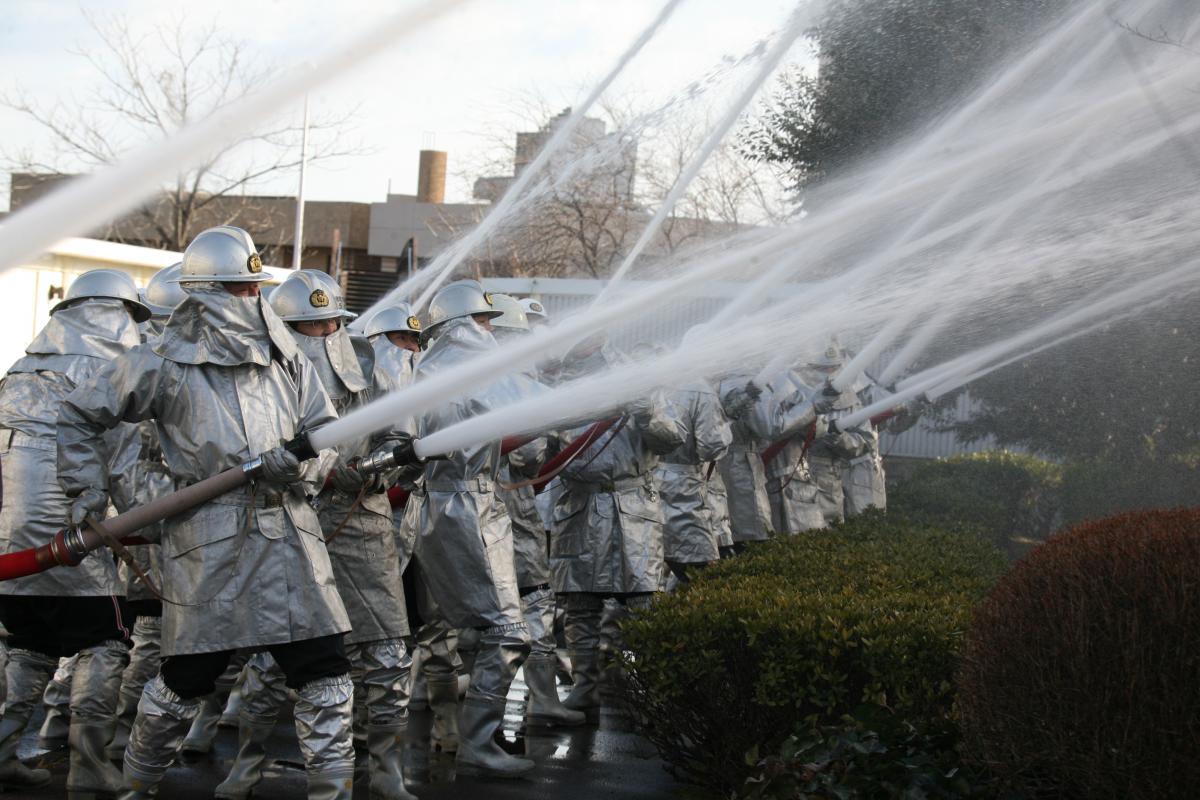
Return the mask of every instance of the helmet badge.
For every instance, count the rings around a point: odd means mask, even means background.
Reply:
[[[490,306],[494,305],[493,296],[490,292],[485,292],[483,296],[486,303]]]
[[[409,316],[406,321],[409,328],[416,331],[421,331],[421,324],[419,319],[415,316]]]
[[[322,289],[316,289],[311,294],[309,298],[310,305],[315,308],[324,308],[329,306],[330,300],[328,294]]]
[[[248,271],[252,274],[257,274],[262,272],[263,266],[261,256],[256,252],[250,254],[247,260],[247,265]]]
[[[537,312],[543,312],[543,308],[541,304],[537,302],[530,302],[530,310]]]

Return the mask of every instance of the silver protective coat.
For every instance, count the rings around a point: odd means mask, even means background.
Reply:
[[[344,639],[350,644],[396,639],[410,634],[390,503],[386,493],[387,477],[371,483],[356,504],[356,498],[328,486],[321,493],[320,519],[338,588],[353,629]],[[350,337],[344,327],[325,337],[310,337],[294,332],[298,347],[313,364],[339,416],[368,403],[394,389],[388,375],[376,368],[371,347],[365,347],[362,356],[357,355]],[[389,430],[340,445],[331,458],[335,468],[395,446],[396,441]]]
[[[59,469],[68,494],[108,482],[106,466],[98,454],[102,433],[124,421],[155,419],[164,459],[179,487],[244,463],[336,417],[312,364],[302,358],[286,328],[260,298],[236,298],[217,286],[190,290],[158,341],[140,346],[110,363],[63,402],[58,429]],[[272,496],[264,487],[246,487],[166,521],[163,533],[163,583],[171,602],[163,606],[163,656],[263,646],[347,632],[350,624],[336,587],[317,514],[296,489]]]
[[[808,427],[791,428],[790,422],[816,390],[810,387],[820,384],[806,382],[799,373],[790,370],[770,381],[764,391],[764,411],[761,416],[762,432],[767,443],[786,437],[787,443],[765,466],[768,494],[771,506],[773,531],[782,534],[795,534],[804,531],[824,527],[825,521],[818,497],[819,492],[810,466],[810,445],[806,445]]]
[[[756,400],[742,406],[731,422],[732,441],[724,456],[718,463],[718,471],[725,487],[732,538],[733,542],[760,541],[766,540],[773,529],[765,469],[760,455],[770,430],[767,411],[770,399],[761,396]],[[740,389],[748,381],[748,376],[735,376],[723,380],[718,389],[723,398],[735,389]]]
[[[425,472],[425,491],[420,508],[416,552],[429,591],[446,620],[455,627],[524,631],[514,563],[512,527],[506,508],[494,489],[500,462],[500,446],[498,441],[450,453],[446,459],[430,461]],[[493,337],[467,317],[458,317],[441,325],[438,336],[417,364],[416,380],[451,368],[470,359],[486,356],[497,348]],[[440,407],[423,415],[417,426],[422,437],[469,418],[522,399],[529,391],[523,376],[499,377],[496,381],[467,395],[448,399]]]
[[[683,445],[689,434],[668,403],[657,394],[638,404],[619,431],[616,425],[582,451],[560,475],[563,489],[555,505],[550,557],[555,591],[612,594],[652,592],[665,588],[663,515],[653,475],[661,456]],[[607,347],[581,363],[572,364],[571,372],[584,374],[602,369],[617,358]],[[583,434],[589,425],[581,425],[560,435],[566,444]]]
[[[140,342],[137,326],[121,300],[97,299],[79,302],[57,311],[0,383],[0,472],[3,482],[3,497],[0,509],[0,552],[9,553],[46,544],[65,524],[70,503],[58,480],[56,428],[61,401],[111,361]],[[124,594],[111,554],[103,549],[86,557],[76,569],[50,570],[29,577],[0,582],[0,595],[96,596]],[[133,426],[122,425],[95,440],[93,458],[114,472],[113,484],[124,488],[114,492],[114,501],[133,494],[129,475],[120,468],[137,460],[139,441]]]
[[[705,384],[698,383],[672,393],[669,398],[673,414],[686,432],[685,442],[663,457],[657,473],[664,518],[664,553],[667,561],[683,564],[703,564],[718,561],[723,510],[713,506],[720,498],[714,498],[709,488],[710,481],[721,481],[712,464],[722,458],[732,441],[731,428],[715,392]]]

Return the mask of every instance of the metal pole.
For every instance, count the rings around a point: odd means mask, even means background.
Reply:
[[[292,266],[294,270],[300,270],[303,241],[304,203],[304,194],[309,122],[309,104],[308,97],[306,93],[304,104],[302,136],[300,158],[299,184],[296,202],[296,211]]]

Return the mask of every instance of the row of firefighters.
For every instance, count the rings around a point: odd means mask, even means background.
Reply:
[[[420,676],[433,716],[432,749],[454,752],[457,773],[514,778],[536,766],[497,745],[508,690],[520,666],[528,688],[526,724],[574,726],[596,721],[602,676],[614,669],[621,617],[697,569],[771,535],[819,528],[885,499],[878,436],[872,426],[839,430],[833,420],[862,405],[859,391],[834,392],[827,379],[843,362],[838,350],[759,386],[743,375],[694,384],[630,401],[602,424],[587,420],[503,447],[499,441],[369,474],[357,468],[363,459],[471,418],[628,359],[596,335],[540,369],[504,374],[427,412],[303,461],[281,444],[399,389],[477,358],[499,357],[507,343],[549,322],[540,303],[487,293],[474,281],[451,282],[433,297],[425,325],[402,304],[374,313],[361,336],[351,335],[339,286],[321,271],[294,272],[266,297],[258,289],[267,276],[249,234],[225,225],[199,234],[176,266],[157,274],[143,294],[121,271],[97,270],[80,276],[0,386],[0,546],[5,554],[44,544],[64,526],[88,525],[252,460],[257,480],[139,533],[148,544],[97,550],[77,565],[0,583],[0,618],[7,631],[6,690],[0,729],[0,786],[31,787],[48,783],[50,774],[17,759],[18,742],[40,702],[50,707],[43,733],[69,740],[68,793],[152,798],[179,750],[208,751],[231,688],[240,696],[238,752],[216,798],[248,798],[263,776],[265,745],[282,707],[291,702],[311,799],[350,798],[355,774],[355,731],[364,744],[371,798],[409,798],[401,767],[413,675]],[[562,618],[573,686],[565,701],[557,693],[556,611]]]

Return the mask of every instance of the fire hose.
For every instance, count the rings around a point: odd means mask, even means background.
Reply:
[[[256,458],[105,520],[88,526],[61,530],[45,545],[0,556],[0,581],[28,576],[59,566],[76,566],[91,552],[105,545],[103,535],[126,544],[140,544],[146,541],[134,535],[137,531],[178,515],[251,482],[261,472],[262,458]],[[363,460],[360,469],[377,471],[421,460],[414,454],[412,440],[408,440],[392,450]],[[317,457],[306,434],[301,434],[283,446],[302,461]]]
[[[261,472],[262,458],[254,459],[100,522],[59,531],[44,545],[0,556],[0,582],[36,574],[58,566],[77,566],[88,554],[106,545],[105,537],[127,545],[146,544],[145,538],[135,536],[136,532],[178,515],[249,483]],[[543,467],[538,476],[537,485],[539,491],[581,450],[617,422],[615,418],[596,423]],[[396,447],[357,462],[353,467],[365,475],[425,461],[413,449],[414,440],[408,439]],[[317,456],[306,434],[301,434],[283,446],[303,462]],[[407,501],[409,492],[400,486],[387,490],[393,508],[402,507]],[[529,442],[536,437],[508,437],[501,449],[508,452]]]
[[[593,424],[541,468],[536,479],[530,483],[539,494],[551,480],[583,449],[598,439],[598,437],[611,428],[619,419],[614,417]],[[387,492],[392,509],[402,509],[408,501],[410,494],[409,490],[400,486],[393,486]],[[536,435],[507,437],[502,441],[501,454],[506,454],[536,439]]]
[[[794,437],[789,437],[773,443],[760,453],[760,457],[764,464],[769,464]],[[869,421],[872,426],[877,427],[888,420],[904,412],[902,408],[898,408],[882,412],[870,418]],[[806,438],[811,438],[815,423],[809,426],[809,432]],[[830,429],[836,431],[836,421],[830,423]]]

